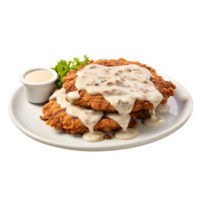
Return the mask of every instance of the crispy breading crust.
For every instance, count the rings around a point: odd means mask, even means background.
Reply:
[[[61,109],[56,100],[54,99],[55,100],[50,100],[50,102],[43,106],[43,107],[42,111],[44,116],[39,117],[43,120],[47,120],[45,124],[49,125],[57,130],[64,128],[66,132],[71,134],[78,133],[83,133],[88,131],[88,128],[83,124],[79,118],[74,117],[67,115],[66,111],[65,109]],[[117,130],[121,129],[121,128],[118,123],[111,119],[104,117],[94,126],[94,130],[108,132],[112,130]],[[134,120],[137,118],[137,113],[131,113],[131,119],[129,123],[129,127],[136,128],[138,124],[138,122]]]
[[[101,59],[94,62],[95,61],[90,61],[91,64],[98,64],[106,66],[118,66],[132,64],[136,64],[149,70],[153,76],[150,80],[154,83],[155,87],[160,91],[163,96],[163,101],[162,99],[161,104],[165,104],[170,96],[172,96],[175,94],[174,89],[177,87],[170,81],[165,81],[161,76],[157,75],[156,70],[144,64],[142,64],[137,61],[135,62],[131,61],[127,61],[122,58],[120,58],[116,60],[105,60]],[[116,112],[116,111],[112,105],[100,94],[96,95],[91,95],[87,93],[87,91],[83,90],[85,91],[79,91],[79,93],[81,97],[78,99],[73,101],[73,104],[78,105],[84,107],[91,108],[95,110],[97,110],[109,112]],[[63,86],[66,90],[66,94],[67,93],[78,90],[77,89],[75,85],[77,74],[76,76],[77,71],[71,70],[67,75],[67,76],[63,78]],[[149,102],[147,101],[137,100],[133,108],[132,112],[134,112],[138,111],[142,109],[153,109],[153,105]],[[78,71],[83,70],[85,66],[81,66]]]

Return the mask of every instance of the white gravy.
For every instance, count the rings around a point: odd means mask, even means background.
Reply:
[[[95,132],[90,133],[92,132],[87,132],[82,135],[82,137],[85,141],[90,142],[95,142],[99,141],[103,139],[105,135],[103,132],[97,131],[93,131]]]
[[[159,104],[156,108],[156,112],[168,112],[170,110],[170,106],[168,104],[164,104],[163,106],[163,104]]]
[[[165,124],[165,121],[163,117],[159,115],[154,115],[156,116],[151,116],[150,118],[146,118],[142,120],[142,123],[147,126],[151,126],[150,127],[162,125],[164,122]]]
[[[50,71],[46,70],[37,70],[33,71],[25,75],[24,80],[31,83],[41,83],[46,82],[52,79],[53,78],[53,74]]]
[[[137,130],[128,127],[130,119],[130,115],[129,114],[132,110],[136,100],[144,100],[148,101],[152,103],[154,107],[151,111],[151,115],[150,119],[144,119],[142,124],[149,126],[156,126],[160,125],[164,123],[164,119],[160,116],[155,114],[155,109],[159,104],[163,98],[162,94],[158,91],[154,85],[150,80],[152,76],[150,72],[146,69],[134,64],[127,65],[123,66],[118,66],[106,67],[101,65],[95,64],[90,64],[83,69],[77,73],[77,77],[75,85],[78,91],[71,92],[67,94],[65,93],[65,89],[63,88],[53,94],[50,99],[56,98],[58,104],[62,107],[60,108],[66,109],[67,114],[75,117],[79,117],[81,121],[89,130],[89,132],[82,135],[83,139],[89,142],[95,142],[103,139],[105,134],[101,132],[92,130],[93,128],[98,121],[102,118],[103,112],[85,108],[73,105],[73,100],[80,98],[79,91],[86,90],[90,95],[102,94],[104,98],[108,100],[113,107],[118,111],[118,114],[114,113],[107,113],[106,116],[112,119],[118,123],[123,129],[119,131],[116,131],[114,135],[117,139],[124,140],[133,139],[139,134]],[[67,96],[69,102],[65,101]]]
[[[106,67],[101,65],[95,64],[90,64],[82,70],[77,73],[77,77],[75,85],[78,91],[72,92],[67,94],[67,97],[72,104],[74,100],[80,98],[79,91],[86,90],[90,95],[102,94],[104,98],[108,100],[113,107],[118,111],[119,115],[113,114],[108,114],[108,118],[109,117],[117,122],[123,129],[125,132],[131,116],[127,115],[131,112],[136,100],[144,100],[148,101],[152,103],[154,107],[151,113],[151,117],[156,118],[158,117],[155,114],[155,109],[163,99],[162,95],[150,80],[152,76],[148,69],[133,64],[122,66],[118,66]]]
[[[116,113],[107,113],[106,116],[107,117],[114,120],[115,121],[122,127],[123,131],[126,131],[131,118],[129,114],[126,114],[120,115]]]
[[[135,129],[129,128],[125,131],[121,130],[115,132],[114,135],[115,138],[121,140],[129,140],[134,138],[138,136],[139,134],[139,132]]]

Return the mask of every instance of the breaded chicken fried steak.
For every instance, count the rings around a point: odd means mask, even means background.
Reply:
[[[53,99],[43,107],[43,112],[44,116],[40,118],[43,120],[47,120],[46,124],[49,125],[57,130],[64,128],[65,129],[67,133],[71,134],[78,133],[83,133],[89,131],[88,127],[84,125],[78,117],[74,117],[67,114],[66,109],[62,109],[57,103],[56,99]],[[105,132],[109,132],[113,130],[120,130],[121,128],[118,123],[111,119],[110,119],[104,115],[94,126],[94,130],[104,131]],[[135,121],[139,112],[134,112],[136,113],[130,113],[130,120],[128,126],[132,128],[136,128],[139,122]]]
[[[63,87],[55,92],[50,98],[50,102],[43,107],[43,116],[41,119],[47,120],[46,124],[56,128],[54,129],[65,129],[66,132],[71,134],[75,133],[79,133],[83,134],[83,139],[89,142],[95,142],[105,138],[111,138],[103,132],[115,131],[114,136],[118,139],[125,140],[134,138],[139,134],[136,128],[139,123],[135,121],[137,117],[143,119],[143,124],[147,126],[156,126],[164,124],[164,120],[161,116],[156,115],[156,111],[168,111],[170,107],[166,104],[169,97],[175,94],[174,89],[177,87],[170,81],[165,81],[162,77],[158,75],[154,69],[138,62],[128,61],[121,58],[117,60],[104,60],[90,61],[89,65],[81,66],[78,71],[72,70],[63,78]]]
[[[158,91],[163,95],[163,100],[159,103],[164,104],[166,104],[169,97],[174,95],[174,89],[176,88],[174,84],[170,81],[165,81],[161,76],[157,75],[156,71],[152,68],[138,62],[127,61],[121,58],[117,60],[105,60],[101,59],[96,61],[92,61],[91,64],[96,64],[105,66],[109,67],[116,66],[124,66],[132,64],[135,64],[148,70],[149,70],[152,75],[150,81],[153,82]],[[90,95],[86,90],[83,90],[79,91],[80,98],[73,100],[73,104],[78,105],[85,107],[92,108],[96,110],[101,110],[109,112],[114,112],[116,111],[114,107],[100,94],[94,95]],[[77,71],[73,70],[71,70],[63,80],[64,85],[62,86],[66,89],[66,93],[72,92],[73,91],[77,91],[76,85],[75,85],[77,77]],[[152,103],[148,101],[138,100],[137,100],[134,105],[132,111],[134,112],[143,109],[153,109],[153,107]],[[79,71],[84,69],[87,66],[83,66],[79,68]]]

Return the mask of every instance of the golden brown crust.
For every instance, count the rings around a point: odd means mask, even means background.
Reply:
[[[100,64],[106,66],[118,66],[132,64],[136,64],[149,70],[153,76],[151,80],[154,84],[156,88],[160,91],[163,96],[163,101],[162,99],[161,104],[165,104],[170,96],[172,96],[175,94],[174,89],[176,88],[174,84],[170,81],[165,81],[161,76],[157,75],[156,70],[144,64],[142,64],[137,61],[136,62],[130,61],[126,61],[125,59],[121,58],[120,59],[114,60],[106,60],[102,59],[95,61],[96,62],[92,61],[89,63],[96,64]],[[91,108],[95,110],[97,110],[109,112],[116,112],[116,111],[112,105],[101,95],[100,94],[96,95],[91,95],[87,93],[87,91],[83,90],[85,91],[80,91],[79,93],[81,97],[78,99],[73,101],[73,104],[78,105],[84,107]],[[66,90],[66,94],[67,93],[78,90],[77,89],[75,85],[77,74],[76,76],[77,71],[71,70],[67,75],[67,76],[63,78],[63,86]],[[138,111],[142,109],[153,109],[153,105],[149,102],[147,101],[137,100],[133,108],[132,112],[134,112]],[[83,70],[85,66],[81,66],[78,71]]]
[[[110,134],[105,134],[104,139],[112,139],[112,136],[108,135]]]
[[[49,100],[51,101],[44,106],[42,111],[44,116],[39,118],[42,118],[43,120],[47,120],[45,124],[49,125],[57,130],[64,128],[66,132],[71,134],[78,133],[83,133],[88,131],[88,128],[83,124],[79,118],[74,117],[67,115],[65,109],[61,109],[59,105],[57,104],[56,100]],[[108,132],[112,130],[117,130],[121,129],[121,128],[118,123],[112,120],[105,117],[104,117],[94,126],[94,130]],[[139,123],[134,120],[137,118],[137,113],[131,113],[131,119],[129,123],[129,127],[136,128],[138,124]]]
[[[150,115],[149,110],[145,110],[143,109],[137,112],[137,118],[141,119],[150,118],[151,114]]]

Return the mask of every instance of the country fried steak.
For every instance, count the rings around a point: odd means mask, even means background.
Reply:
[[[79,133],[83,133],[88,131],[88,128],[83,124],[79,118],[67,115],[66,110],[61,108],[60,107],[57,103],[56,99],[52,100],[50,100],[50,102],[43,106],[42,112],[44,116],[39,117],[43,120],[47,120],[45,124],[49,125],[57,130],[62,129],[64,128],[66,132],[70,134]],[[95,132],[96,130],[105,132],[109,132],[113,130],[120,130],[121,128],[118,123],[111,119],[107,118],[104,116],[94,127]],[[136,120],[137,116],[138,113],[131,113],[131,119],[129,123],[129,127],[134,128],[136,128],[138,124]]]
[[[174,89],[177,87],[170,81],[166,81],[160,76],[156,73],[155,69],[152,68],[144,64],[139,63],[138,61],[134,62],[132,61],[128,61],[122,58],[120,58],[116,60],[107,60],[101,59],[94,62],[95,61],[90,61],[90,64],[98,64],[111,67],[112,66],[119,66],[131,64],[135,64],[141,67],[143,67],[150,71],[150,72],[153,76],[149,81],[153,82],[158,91],[162,94],[163,98],[163,99],[160,104],[166,104],[169,97],[174,95],[175,94]],[[93,95],[88,94],[86,90],[81,90],[83,91],[79,91],[80,98],[76,100],[72,101],[74,105],[78,105],[82,107],[91,108],[95,110],[101,111],[112,112],[116,112],[115,108],[104,98],[101,94]],[[77,89],[75,85],[75,84],[77,77],[77,71],[71,70],[67,75],[67,76],[63,78],[63,87],[65,88],[66,92],[67,93],[78,90]],[[137,100],[134,105],[132,111],[132,112],[136,112],[142,109],[145,110],[153,109],[153,104],[148,101],[138,100]],[[87,65],[79,67],[79,71],[85,68],[86,66]]]

